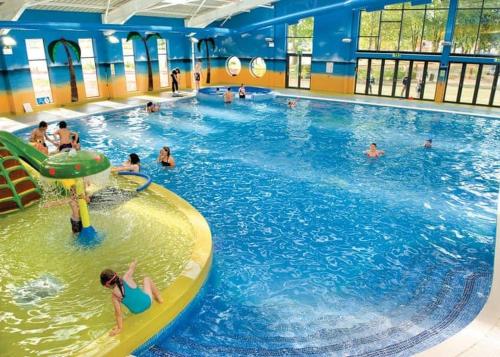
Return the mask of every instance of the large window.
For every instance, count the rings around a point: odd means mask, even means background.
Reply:
[[[500,106],[500,93],[498,93],[498,81],[500,69],[500,65],[492,64],[460,63],[450,63],[449,71],[447,81],[445,95],[445,101],[468,104],[496,106]]]
[[[313,46],[314,17],[309,17],[299,20],[297,24],[288,25],[287,36],[287,53],[300,54],[312,54]]]
[[[99,97],[99,92],[94,53],[93,46],[93,39],[79,39],[78,41],[81,51],[81,63],[84,83],[86,95],[88,97]]]
[[[169,78],[168,61],[167,40],[163,39],[157,39],[158,55],[159,71],[160,83],[160,87],[167,87],[169,84]]]
[[[311,83],[311,74],[312,58],[314,31],[314,17],[310,17],[299,20],[297,24],[288,25],[287,34],[287,65],[286,86],[290,88],[310,89]],[[255,76],[255,72],[259,73],[259,69],[250,69]],[[257,66],[259,63],[254,60],[252,63]]]
[[[44,44],[43,39],[26,39],[26,44],[27,54],[35,98],[38,105],[52,103],[53,101],[50,84],[50,82],[46,60]]]
[[[126,85],[127,91],[136,91],[137,89],[136,79],[135,64],[133,41],[127,41],[126,39],[122,39],[122,46],[124,62],[125,75]]]
[[[452,53],[463,54],[471,54],[498,55],[500,43],[500,0],[460,0],[459,2],[456,20]]]
[[[358,58],[355,93],[361,94],[398,97],[425,100],[434,100],[436,89],[437,78],[439,69],[439,62],[378,59],[370,59]]]
[[[382,11],[367,12],[362,11],[360,21],[360,29],[358,49],[364,51],[429,52],[434,53],[441,52],[448,12],[449,0],[435,0],[432,4],[426,5],[412,6],[407,3],[388,6]]]

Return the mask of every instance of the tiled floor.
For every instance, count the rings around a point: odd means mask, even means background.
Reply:
[[[89,115],[101,113],[144,105],[150,101],[158,103],[178,100],[182,98],[193,97],[195,92],[183,92],[181,97],[174,97],[169,93],[162,93],[158,95],[146,95],[136,96],[124,99],[98,101],[71,107],[71,109],[63,108],[50,109],[42,111],[15,116],[10,116],[0,117],[0,130],[13,131],[30,126],[36,125],[41,121],[52,122]]]

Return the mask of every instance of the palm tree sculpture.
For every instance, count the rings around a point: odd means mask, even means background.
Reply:
[[[78,91],[75,72],[71,51],[76,57],[77,61],[80,61],[81,53],[80,45],[76,42],[62,38],[61,39],[53,41],[48,45],[48,50],[49,56],[52,62],[55,63],[56,51],[57,45],[62,45],[65,51],[67,58],[70,77],[71,97],[71,102],[78,102]]]
[[[215,50],[215,40],[212,38],[206,38],[204,39],[200,39],[197,44],[197,48],[200,53],[201,51],[201,47],[203,43],[205,44],[206,52],[207,66],[207,70],[206,83],[210,85],[211,73],[211,65],[210,60],[209,43],[213,49],[211,50]]]
[[[143,42],[145,49],[147,61],[148,73],[148,91],[152,91],[153,89],[153,77],[151,61],[148,45],[147,47],[147,41],[153,38],[161,39],[162,38],[160,34],[158,33],[150,33],[143,37],[140,33],[133,31],[134,32],[130,32],[127,36],[127,41],[133,40],[135,39],[139,39]]]

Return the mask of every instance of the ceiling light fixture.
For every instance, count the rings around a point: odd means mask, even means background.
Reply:
[[[1,38],[3,46],[13,46],[17,45],[17,44],[16,40],[13,37],[9,36],[2,36]]]
[[[107,35],[107,39],[110,43],[115,44],[119,43],[120,41],[116,36],[112,35],[108,36]]]

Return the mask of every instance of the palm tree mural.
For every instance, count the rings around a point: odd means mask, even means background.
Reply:
[[[200,53],[201,51],[202,44],[205,44],[206,54],[207,66],[207,70],[206,83],[210,85],[211,73],[211,67],[210,58],[209,43],[212,50],[212,51],[215,50],[215,40],[212,38],[206,38],[204,39],[200,39],[197,44],[197,48]]]
[[[130,32],[127,36],[127,41],[138,39],[139,39],[143,42],[146,54],[147,61],[148,75],[148,91],[152,91],[153,89],[153,77],[151,61],[149,50],[147,43],[149,39],[155,38],[160,39],[162,38],[160,34],[158,33],[150,33],[143,37],[140,33],[132,31],[134,32]]]
[[[55,64],[56,52],[59,45],[63,47],[67,58],[70,77],[71,97],[71,102],[78,102],[79,98],[75,72],[73,61],[72,54],[75,56],[77,61],[80,61],[81,53],[80,45],[76,42],[62,38],[51,42],[48,46],[48,51],[50,59]]]

